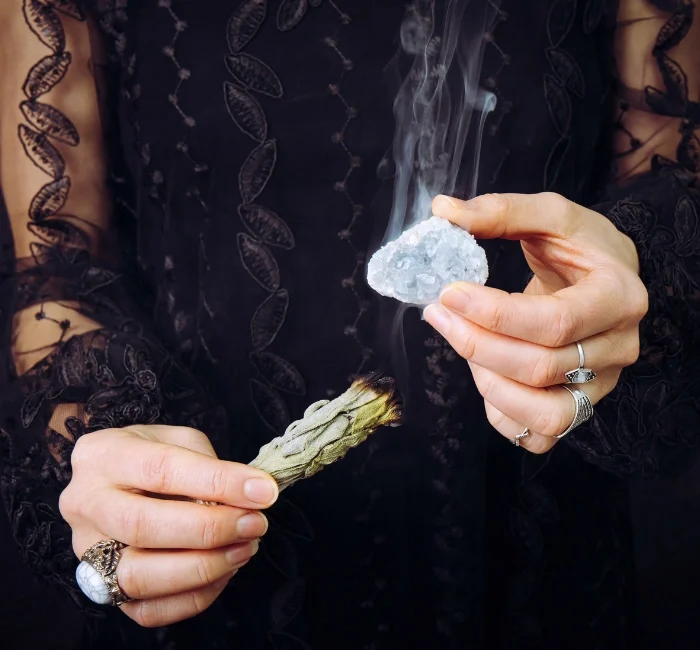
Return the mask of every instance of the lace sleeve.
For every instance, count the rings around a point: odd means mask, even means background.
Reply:
[[[595,208],[608,217],[635,242],[640,256],[642,278],[649,292],[650,311],[641,324],[641,355],[639,361],[625,372],[616,391],[598,406],[596,418],[568,441],[591,461],[617,474],[644,476],[678,472],[694,457],[689,451],[700,443],[700,280],[700,235],[698,177],[700,170],[700,103],[700,20],[694,20],[694,0],[622,0],[616,42],[618,85],[614,178],[603,202]]]
[[[70,478],[70,453],[77,438],[95,430],[137,423],[173,422],[209,431],[222,426],[195,382],[154,340],[130,299],[127,276],[118,256],[108,189],[103,115],[95,71],[100,69],[100,53],[89,20],[75,0],[27,0],[1,3],[0,12],[0,179],[3,201],[2,219],[10,226],[14,256],[4,262],[0,286],[0,306],[4,319],[0,397],[0,452],[2,497],[19,548],[38,576],[60,584],[77,597],[73,574],[76,562],[71,545],[71,535],[58,510],[58,497]]]

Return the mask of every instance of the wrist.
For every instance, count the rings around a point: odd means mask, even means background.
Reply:
[[[79,305],[75,303],[46,302],[29,306],[16,312],[13,317],[12,326],[12,354],[16,375],[23,375],[52,352],[56,346],[74,336],[100,329],[102,325],[77,311]]]

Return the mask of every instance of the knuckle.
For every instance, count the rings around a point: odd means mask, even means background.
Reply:
[[[488,318],[488,322],[486,324],[487,329],[489,329],[495,332],[502,332],[507,326],[507,314],[503,304],[499,302],[495,302]]]
[[[556,348],[563,347],[571,343],[575,340],[575,335],[578,330],[579,326],[578,322],[576,318],[569,309],[565,309],[559,311],[555,321],[551,330],[552,339],[544,344]]]
[[[135,602],[129,614],[132,619],[141,627],[148,628],[160,627],[166,622],[163,614],[161,601],[155,600]]]
[[[632,315],[635,321],[638,322],[642,320],[647,314],[649,309],[649,297],[647,289],[639,279],[636,278],[637,289],[631,292],[631,301]]]
[[[196,556],[195,565],[195,569],[199,583],[204,586],[209,584],[215,580],[213,568],[210,560],[200,554]]]
[[[118,568],[118,581],[121,588],[128,596],[136,600],[140,600],[146,597],[147,593],[148,576],[139,571],[135,570],[133,562],[125,561],[123,557]]]
[[[151,441],[155,442],[159,442],[158,432],[161,426],[162,425],[145,425],[133,424],[117,430],[122,434],[125,434],[129,436]]]
[[[540,411],[537,415],[532,426],[532,430],[544,436],[552,437],[558,435],[568,427],[571,422],[565,421],[566,416],[557,409],[550,411]]]
[[[198,430],[192,427],[182,426],[178,426],[176,427],[172,427],[173,432],[177,435],[174,436],[181,441],[183,445],[187,447],[189,443],[194,443],[206,438],[205,434]]]
[[[190,606],[188,609],[191,611],[190,616],[198,615],[205,611],[212,603],[213,599],[209,597],[204,593],[195,591],[189,594]]]
[[[93,436],[96,434],[92,433],[80,437],[75,443],[71,455],[71,465],[74,473],[85,467],[89,467],[93,461],[94,443],[95,439]]]
[[[112,536],[129,545],[139,547],[148,547],[153,540],[149,540],[150,520],[148,512],[148,508],[142,508],[124,507],[116,513],[115,518],[113,534]]]
[[[604,380],[601,393],[603,397],[608,395],[614,391],[618,385],[622,375],[622,371],[620,370],[610,375],[610,376],[605,382]]]
[[[501,428],[504,423],[506,419],[505,415],[497,409],[493,407],[487,408],[486,407],[486,413],[487,419],[491,426],[497,431],[501,432]]]
[[[550,451],[554,445],[549,441],[540,436],[526,446],[527,451],[535,455],[542,455]]]
[[[74,533],[72,536],[71,545],[74,553],[77,558],[81,559],[85,550],[84,545],[81,545],[78,536]]]
[[[58,503],[59,511],[62,517],[68,522],[76,518],[78,511],[78,500],[75,495],[75,491],[71,489],[71,484],[60,493]]]
[[[547,352],[539,356],[535,364],[532,368],[527,383],[534,387],[546,387],[555,384],[559,378],[559,368],[554,354]]]
[[[227,466],[223,464],[219,464],[214,471],[211,472],[209,476],[209,489],[214,501],[221,501],[225,500],[226,495],[230,493],[230,476],[227,470]]]
[[[77,488],[72,480],[59,496],[59,511],[63,518],[70,524],[78,520],[85,519],[89,519],[92,512],[92,501],[90,497],[91,491]]]
[[[222,527],[217,517],[213,516],[207,516],[204,520],[201,530],[201,547],[209,549],[222,546]]]
[[[105,456],[109,439],[113,436],[115,430],[111,429],[106,429],[86,434],[82,436],[75,442],[71,456],[71,466],[74,473],[90,469],[94,469],[96,463]]]
[[[167,446],[164,446],[161,450],[148,456],[143,460],[142,469],[144,483],[150,491],[161,493],[167,492],[168,488],[172,481],[173,473],[172,457]]]
[[[616,294],[621,302],[625,306],[622,310],[622,320],[623,324],[637,324],[647,315],[649,308],[649,300],[648,291],[641,280],[635,273],[629,271],[623,273],[616,278]]]
[[[624,367],[630,366],[637,362],[640,356],[640,340],[638,335],[635,335],[628,340],[623,357],[623,363]]]
[[[566,236],[570,235],[577,228],[578,224],[573,203],[561,195],[553,192],[545,192],[539,195],[543,213],[549,217],[552,222],[552,230],[556,233]]]
[[[546,208],[548,212],[558,215],[564,215],[570,212],[571,204],[566,198],[559,194],[552,192],[542,192],[539,197],[544,208]]]
[[[464,333],[460,338],[455,348],[458,354],[463,358],[467,360],[472,359],[476,353],[476,345],[475,338],[466,333]]]
[[[497,429],[499,425],[503,418],[503,414],[487,402],[485,402],[485,412],[487,420],[492,427]]]
[[[482,200],[488,203],[491,209],[495,212],[497,217],[505,217],[508,213],[510,209],[510,200],[508,196],[504,194],[489,193],[482,196]]]
[[[492,402],[492,397],[498,389],[496,377],[493,373],[484,373],[476,380],[477,389],[486,402]]]

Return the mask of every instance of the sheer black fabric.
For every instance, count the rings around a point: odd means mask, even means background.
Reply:
[[[395,52],[403,2],[279,1],[98,0],[84,11],[69,0],[27,1],[5,28],[45,48],[17,74],[20,109],[1,117],[3,147],[44,174],[18,189],[3,159],[3,192],[16,255],[6,265],[0,297],[5,323],[1,396],[2,495],[15,540],[36,575],[66,589],[81,608],[88,605],[73,581],[76,562],[57,498],[70,477],[70,453],[76,438],[102,428],[157,422],[189,425],[207,432],[223,457],[245,461],[313,401],[342,392],[349,378],[379,363],[381,303],[364,285],[365,257],[386,223],[391,200],[392,99],[382,70]],[[633,595],[627,478],[681,472],[697,442],[698,296],[698,99],[693,0],[630,0],[618,6],[606,0],[503,1],[481,75],[499,102],[487,122],[478,191],[557,192],[604,213],[637,243],[651,309],[642,326],[642,355],[594,418],[544,458],[523,454],[490,430],[466,364],[413,313],[407,316],[409,422],[400,432],[382,432],[341,463],[294,489],[274,508],[262,552],[209,611],[191,621],[158,631],[141,630],[115,610],[85,612],[85,647],[338,649],[433,648],[638,648],[629,616]],[[528,271],[517,244],[493,241],[488,248],[493,285],[521,291]],[[101,97],[108,149],[101,153],[77,109],[87,101],[70,70],[86,70],[89,62],[95,107]],[[107,58],[97,57],[97,41],[104,43]],[[101,95],[101,78],[114,94]]]

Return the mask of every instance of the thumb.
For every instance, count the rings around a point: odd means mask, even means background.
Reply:
[[[148,440],[181,447],[207,455],[214,458],[218,458],[216,453],[207,436],[202,432],[193,428],[181,426],[159,425],[139,425],[137,424],[126,427],[122,430]]]
[[[468,231],[477,238],[488,239],[502,238],[506,239],[523,240],[534,237],[567,238],[575,232],[580,222],[580,211],[587,211],[561,196],[552,193],[530,194],[487,194],[465,201],[442,195],[435,197],[432,204],[433,214],[446,219]]]

